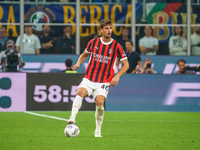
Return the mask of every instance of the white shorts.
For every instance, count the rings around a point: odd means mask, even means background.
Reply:
[[[78,88],[81,87],[85,88],[87,90],[88,94],[88,96],[93,95],[94,99],[95,99],[97,95],[101,95],[105,97],[107,100],[107,97],[109,89],[110,83],[103,83],[93,82],[87,79],[88,78],[83,78],[83,79]]]

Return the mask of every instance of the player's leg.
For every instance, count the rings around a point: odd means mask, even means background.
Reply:
[[[98,97],[97,95],[95,99],[96,105],[96,109],[95,114],[96,122],[95,137],[102,137],[101,134],[101,127],[103,122],[104,116],[104,102],[106,99],[107,98],[102,95],[98,95]]]
[[[82,101],[84,97],[88,95],[87,89],[82,87],[79,87],[77,91],[77,94],[73,102],[71,113],[70,119],[68,120],[68,124],[75,123],[76,116],[78,112],[82,105]]]

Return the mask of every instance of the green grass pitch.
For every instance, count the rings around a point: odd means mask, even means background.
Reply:
[[[63,131],[66,125],[66,121],[32,115],[22,112],[0,112],[0,149],[3,150],[67,150],[65,149],[74,150],[200,150],[200,113],[167,112],[105,112],[104,122],[102,128],[102,138],[94,138],[95,123],[94,112],[89,112],[79,111],[76,122],[80,129],[80,135],[75,138],[65,136]],[[53,116],[67,119],[71,113],[67,111],[41,111],[34,113],[44,114],[49,116]]]

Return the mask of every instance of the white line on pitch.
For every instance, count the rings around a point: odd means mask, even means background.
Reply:
[[[27,111],[23,112],[25,113],[37,116],[48,118],[59,120],[66,121],[68,121],[68,119],[61,118],[47,115],[36,113]]]
[[[136,120],[126,120],[126,122],[139,123],[147,122],[158,123],[162,122],[165,123],[171,123],[169,122],[174,123],[184,123],[182,122],[189,123],[187,122],[199,123],[200,121],[200,120],[193,120],[195,121],[191,120],[192,121],[188,120],[190,121],[185,120],[181,121],[171,120],[160,120],[156,121],[152,120],[144,120],[140,121]],[[124,122],[121,120],[107,120],[107,122]]]

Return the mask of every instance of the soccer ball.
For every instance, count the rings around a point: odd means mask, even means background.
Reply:
[[[70,124],[66,126],[64,130],[64,134],[68,137],[77,137],[79,135],[80,131],[79,127],[77,125],[73,124]]]

